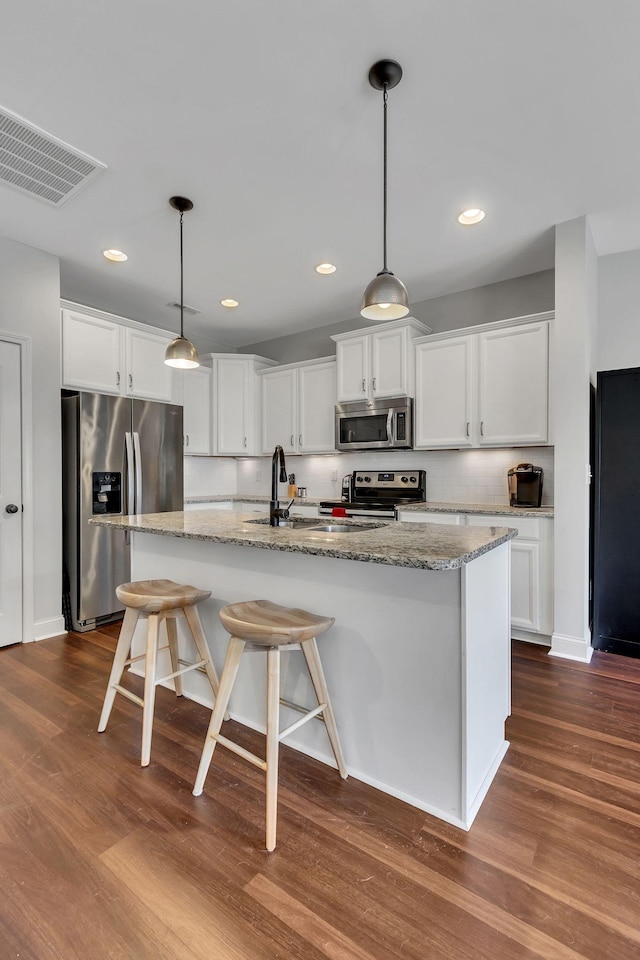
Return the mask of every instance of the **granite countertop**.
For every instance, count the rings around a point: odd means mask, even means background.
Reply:
[[[554,509],[552,505],[544,505],[538,508],[522,508],[512,507],[507,504],[494,504],[425,501],[414,504],[407,504],[398,506],[400,511],[469,514],[484,514],[496,516],[518,516],[550,518],[554,517]],[[230,495],[218,495],[185,497],[185,503],[226,502],[269,503],[269,497],[254,495],[234,494]],[[323,500],[340,498],[318,498],[306,497],[301,499],[296,497],[295,505],[319,505]],[[281,502],[285,501],[287,497],[281,497]]]
[[[431,570],[446,570],[458,568],[517,536],[517,530],[504,527],[474,527],[381,521],[340,520],[353,528],[353,532],[336,534],[311,532],[307,526],[297,529],[271,527],[267,524],[255,523],[255,514],[218,510],[203,510],[117,517],[93,518],[90,523],[141,532],[188,539],[240,545],[266,549],[326,556],[336,558]],[[329,518],[319,518],[311,522],[320,525]],[[371,523],[381,524],[372,530]]]

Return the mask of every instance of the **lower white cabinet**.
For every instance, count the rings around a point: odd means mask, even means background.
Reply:
[[[494,526],[518,528],[518,536],[511,541],[511,613],[512,635],[515,639],[538,640],[540,636],[549,637],[553,631],[553,522],[552,518],[521,517],[510,515],[451,514],[421,511],[399,511],[399,521],[477,526]]]
[[[466,517],[467,525],[484,526],[504,526],[518,529],[518,536],[511,541],[511,612],[512,636],[521,639],[533,639],[530,634],[552,635],[553,629],[553,521],[549,518],[523,517],[473,514]]]

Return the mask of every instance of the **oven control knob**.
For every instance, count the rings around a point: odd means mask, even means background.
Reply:
[[[401,480],[403,483],[407,483],[408,481],[408,477],[402,475]]]
[[[363,477],[359,476],[356,478],[357,482],[362,482],[362,478]]]
[[[412,483],[415,483],[416,482],[416,478],[415,477],[411,477],[410,479]]]
[[[371,478],[367,476],[364,479],[365,482],[367,483],[371,482]]]

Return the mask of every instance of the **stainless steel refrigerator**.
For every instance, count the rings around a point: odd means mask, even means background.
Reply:
[[[75,631],[85,631],[122,616],[122,609],[115,594],[116,586],[131,579],[129,533],[88,524],[92,516],[154,513],[183,509],[183,407],[161,403],[82,392],[64,393],[62,403],[63,501],[63,545],[66,587],[65,614]]]

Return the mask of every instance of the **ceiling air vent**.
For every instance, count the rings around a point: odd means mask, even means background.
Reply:
[[[183,306],[183,310],[185,314],[193,316],[200,314],[202,312],[198,309],[184,304]],[[181,306],[179,302],[171,302],[166,305],[169,307],[175,309],[179,311]]]
[[[98,173],[106,169],[106,165],[83,153],[49,134],[3,107],[0,107],[0,181],[55,206],[60,206]]]

